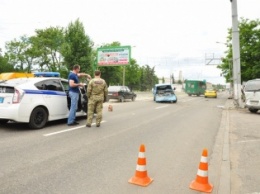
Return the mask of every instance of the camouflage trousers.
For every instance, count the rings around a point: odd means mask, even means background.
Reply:
[[[93,100],[89,100],[88,103],[87,121],[87,124],[90,124],[91,126],[92,122],[94,113],[96,113],[96,124],[100,124],[102,120],[102,114],[103,104],[103,100],[97,100],[91,99]]]

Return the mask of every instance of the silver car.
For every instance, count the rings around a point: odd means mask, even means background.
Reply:
[[[259,110],[260,110],[260,79],[255,79],[253,80],[249,80],[246,84],[244,89],[245,99],[246,106],[249,110],[250,112],[255,113]]]

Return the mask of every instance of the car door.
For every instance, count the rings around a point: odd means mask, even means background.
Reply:
[[[51,120],[53,119],[57,119],[66,117],[67,114],[68,116],[67,100],[67,96],[62,86],[60,79],[47,79],[49,80],[40,81],[42,82],[36,84],[36,86],[37,88],[42,90],[43,92],[43,97],[47,105],[47,107],[49,111],[49,116]]]
[[[132,93],[128,87],[126,85],[125,88],[127,98],[126,96],[127,99],[132,99]]]
[[[125,86],[122,86],[120,90],[121,90],[122,94],[122,96],[125,98],[123,99],[127,99],[128,98],[126,88]]]

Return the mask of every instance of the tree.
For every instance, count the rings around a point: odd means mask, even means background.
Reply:
[[[33,54],[37,56],[37,59],[36,64],[40,66],[40,70],[42,71],[45,69],[48,71],[60,71],[62,68],[62,62],[61,49],[64,43],[64,36],[63,29],[58,27],[50,27],[48,28],[35,30],[36,34],[36,35],[31,37],[30,39],[32,44],[32,48],[31,50]]]
[[[126,68],[125,77],[125,82],[128,87],[132,90],[133,89],[139,89],[139,84],[141,75],[140,68],[135,59],[131,59],[130,61],[130,65],[128,65],[124,68]]]
[[[260,22],[259,20],[255,20],[249,21],[248,19],[244,19],[242,18],[239,24],[240,38],[240,52],[241,74],[241,81],[245,81],[259,77],[260,77]],[[232,33],[231,29],[229,29],[228,34],[226,45],[228,50],[226,51],[226,55],[222,60],[222,64],[218,66],[222,71],[222,75],[225,77],[227,82],[229,82],[231,77],[232,77]]]
[[[182,84],[182,81],[180,80],[178,80],[178,84]]]
[[[2,51],[0,47],[0,73],[6,72],[10,72],[14,71],[14,70],[13,66],[8,63],[8,58],[6,56],[2,56]]]
[[[84,27],[82,23],[81,23],[78,18],[75,22],[71,22],[68,26],[65,31],[65,43],[62,48],[62,54],[64,58],[64,62],[66,66],[70,71],[74,65],[77,64],[81,66],[81,71],[84,72],[92,72],[91,64],[93,63],[92,58],[92,54],[91,54],[93,43],[90,39],[88,35],[86,35]]]
[[[175,80],[174,75],[172,72],[171,78],[172,84],[175,84]]]
[[[154,84],[158,83],[158,78],[155,74],[154,66],[152,69],[149,65],[145,65],[140,68],[141,72],[140,79],[140,90],[142,91],[151,90],[149,89],[153,88]]]
[[[166,78],[162,77],[162,83],[165,83],[165,79]]]
[[[22,71],[31,72],[31,67],[32,69],[33,62],[36,57],[33,52],[31,47],[30,38],[26,36],[22,36],[21,35],[20,40],[15,39],[7,43],[6,44],[6,55],[10,64],[19,71]]]

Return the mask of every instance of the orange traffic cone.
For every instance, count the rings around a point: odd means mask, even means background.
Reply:
[[[202,153],[202,154],[198,171],[197,170],[197,175],[195,180],[191,182],[190,187],[190,189],[196,190],[198,191],[210,193],[211,191],[212,193],[213,185],[208,182],[208,162],[207,155],[208,157],[207,149],[204,149]]]
[[[111,105],[108,106],[108,111],[112,112],[113,110],[113,106]]]
[[[130,181],[127,182],[134,184],[142,186],[147,186],[154,180],[149,177],[148,176],[146,168],[145,148],[145,146],[143,144],[140,147],[136,169],[135,176],[128,180]]]

